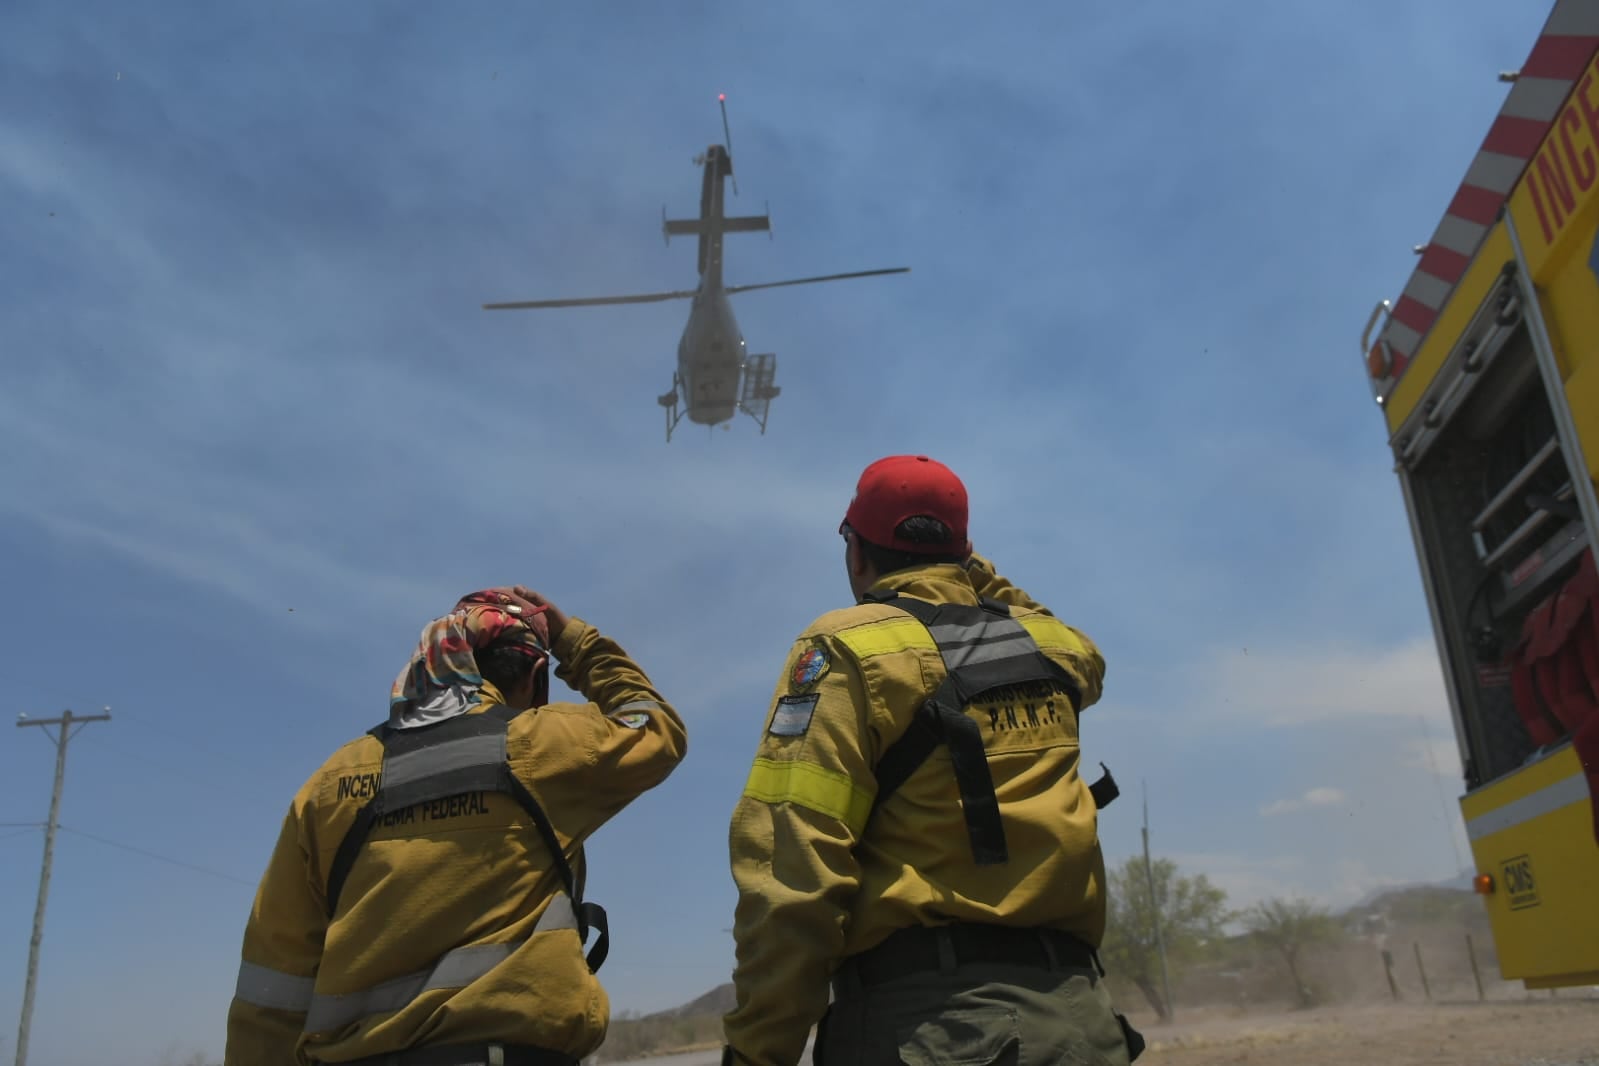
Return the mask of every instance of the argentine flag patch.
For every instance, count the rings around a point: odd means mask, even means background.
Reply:
[[[819,698],[818,693],[800,696],[790,695],[779,697],[768,731],[771,736],[802,736],[807,730]]]

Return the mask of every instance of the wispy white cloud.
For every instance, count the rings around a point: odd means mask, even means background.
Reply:
[[[1463,767],[1460,744],[1452,734],[1449,725],[1444,724],[1441,736],[1434,728],[1424,737],[1407,742],[1403,747],[1403,767],[1424,772],[1430,775],[1456,778]]]
[[[1432,635],[1425,633],[1392,647],[1356,644],[1344,638],[1317,648],[1240,648],[1223,651],[1210,663],[1219,716],[1251,719],[1272,727],[1292,727],[1316,722],[1373,716],[1400,717],[1426,716],[1430,720],[1447,722],[1447,701]]]
[[[1302,796],[1275,801],[1261,808],[1261,815],[1268,817],[1290,813],[1308,808],[1336,806],[1346,802],[1346,795],[1339,789],[1327,787],[1317,787],[1307,791]]]

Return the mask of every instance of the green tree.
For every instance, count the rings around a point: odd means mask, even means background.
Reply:
[[[1171,1009],[1161,993],[1161,963],[1155,923],[1158,915],[1160,940],[1164,943],[1168,972],[1174,975],[1182,966],[1197,957],[1206,945],[1222,937],[1222,927],[1229,919],[1225,892],[1209,882],[1205,875],[1179,876],[1175,861],[1155,858],[1150,862],[1154,891],[1152,899],[1150,881],[1142,856],[1132,856],[1118,868],[1109,871],[1107,929],[1101,955],[1107,970],[1125,977],[1138,987],[1162,1021],[1171,1020]]]
[[[1312,992],[1300,976],[1299,965],[1304,950],[1312,945],[1335,941],[1342,934],[1339,925],[1324,906],[1302,899],[1285,900],[1274,897],[1247,908],[1243,916],[1245,923],[1257,940],[1277,951],[1284,958],[1301,1007],[1311,1007],[1315,1001]]]

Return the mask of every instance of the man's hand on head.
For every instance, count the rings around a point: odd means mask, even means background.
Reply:
[[[498,605],[510,614],[524,620],[538,635],[541,641],[548,641],[551,651],[566,620],[565,616],[545,598],[523,585],[491,587],[482,591],[497,601]]]
[[[547,621],[551,643],[558,641],[567,621],[567,617],[556,605],[543,595],[525,586],[516,585],[508,589],[498,590],[503,594],[507,594],[512,597],[511,602],[523,607],[524,611],[531,613],[537,610],[542,610]]]

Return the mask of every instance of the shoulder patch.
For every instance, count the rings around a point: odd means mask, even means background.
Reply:
[[[825,650],[820,644],[815,644],[803,653],[796,661],[790,676],[791,689],[798,691],[814,684],[826,673],[830,665],[829,659]]]
[[[808,695],[791,695],[779,697],[767,733],[776,736],[801,736],[807,731],[820,695],[813,693]]]
[[[642,712],[629,712],[613,716],[617,722],[627,728],[636,730],[644,728],[649,722],[649,715]]]

